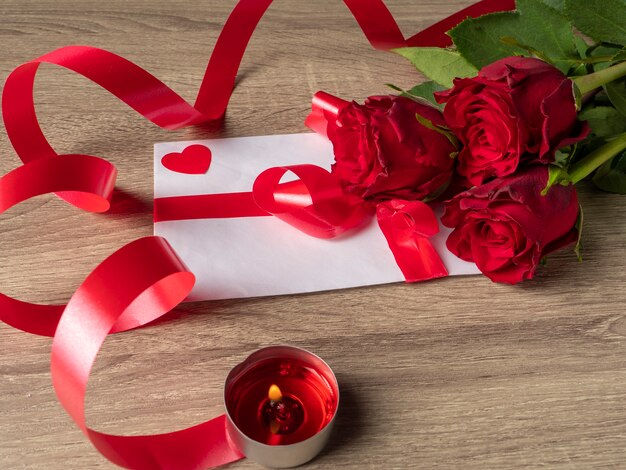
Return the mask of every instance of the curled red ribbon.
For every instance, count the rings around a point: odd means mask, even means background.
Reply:
[[[312,98],[312,110],[306,118],[305,121],[305,125],[315,132],[323,136],[327,136],[327,124],[330,119],[336,118],[340,111],[348,102],[344,100],[322,91],[318,91]]]
[[[253,195],[256,204],[262,209],[309,235],[323,239],[334,238],[364,222],[369,211],[361,199],[344,194],[339,181],[325,169],[314,165],[306,164],[283,167],[276,167],[266,170],[256,178],[253,188]],[[281,176],[290,171],[299,177],[299,181],[280,184]]]
[[[51,357],[51,371],[54,388],[60,401],[68,413],[100,452],[113,462],[126,468],[187,470],[211,467],[241,458],[241,454],[229,446],[225,429],[225,417],[221,416],[196,426],[176,432],[147,436],[117,436],[98,432],[88,427],[85,422],[84,403],[88,377],[99,350],[112,329],[123,330],[139,327],[159,317],[178,305],[190,292],[195,279],[165,240],[159,237],[145,237],[126,245],[97,266],[76,291],[64,309],[54,336]]]
[[[154,236],[133,242],[119,250],[95,269],[74,294],[67,306],[29,304],[0,294],[0,320],[27,332],[54,337],[51,363],[54,387],[64,407],[101,453],[118,465],[138,469],[197,469],[228,463],[241,457],[238,451],[230,447],[225,436],[223,416],[183,431],[151,436],[111,436],[87,428],[84,418],[84,396],[87,379],[97,352],[108,333],[141,326],[173,307],[186,296],[194,279],[166,242]],[[224,114],[234,87],[237,72],[250,37],[272,0],[240,0],[229,17],[217,41],[206,70],[195,104],[191,105],[155,77],[131,62],[107,51],[85,46],[64,47],[18,67],[6,80],[2,97],[2,112],[8,136],[24,165],[0,178],[0,213],[29,198],[51,192],[83,210],[102,212],[108,210],[117,172],[114,166],[102,159],[87,155],[58,155],[46,139],[38,123],[33,100],[34,79],[40,63],[56,64],[73,71],[98,84],[163,129],[175,129],[218,119]],[[445,32],[467,17],[514,9],[514,0],[483,0],[405,40],[390,12],[381,0],[344,0],[372,46],[378,49],[407,46],[449,46],[450,39]],[[408,234],[410,220],[422,217],[420,204],[400,207],[378,207],[385,214],[380,228],[389,225],[389,231],[399,232],[393,238],[400,249],[421,243]],[[271,193],[258,192],[263,207],[285,216],[288,203],[312,219],[325,211],[322,197],[310,211],[287,197],[290,186],[280,184],[276,171],[265,176],[277,182]],[[348,204],[337,214],[339,225],[349,227],[357,218]],[[255,203],[247,206],[256,216],[269,214]],[[324,193],[328,188],[307,185],[310,191]],[[427,236],[429,227],[425,226],[412,232]],[[239,193],[243,201],[252,201],[251,193]]]

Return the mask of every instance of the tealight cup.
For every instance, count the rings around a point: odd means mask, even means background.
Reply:
[[[273,346],[258,350],[231,370],[226,380],[224,391],[227,430],[231,443],[245,456],[266,467],[285,468],[301,465],[315,457],[327,443],[333,427],[339,403],[339,388],[332,369],[319,357],[306,350],[289,346]]]

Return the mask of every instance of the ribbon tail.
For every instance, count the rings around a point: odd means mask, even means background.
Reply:
[[[406,281],[410,283],[428,280],[448,276],[448,272],[437,252],[428,237],[418,236],[414,236],[410,244],[399,244],[391,237],[389,237],[387,232],[383,231],[383,233],[393,254],[397,264],[405,277]]]
[[[378,204],[377,216],[378,224],[400,269],[405,277],[406,282],[418,282],[448,276],[448,272],[442,260],[430,240],[431,236],[438,232],[437,220],[429,207],[418,201],[412,201],[413,205],[419,203],[421,212],[425,206],[432,215],[428,220],[421,221],[424,225],[424,231],[420,229],[420,220],[415,220],[411,217],[411,228],[404,226],[406,213],[402,212],[391,213],[385,206],[389,203]],[[400,216],[402,222],[397,221]]]
[[[327,138],[327,125],[329,119],[336,119],[341,109],[346,106],[349,102],[322,91],[318,91],[313,97],[312,102],[312,108],[311,113],[305,118],[305,125],[315,132]]]

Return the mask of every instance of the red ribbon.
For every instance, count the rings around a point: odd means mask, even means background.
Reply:
[[[242,457],[238,451],[231,448],[226,437],[224,415],[193,427],[175,432],[149,436],[118,436],[101,433],[87,427],[85,420],[84,403],[88,378],[97,354],[108,334],[113,330],[125,330],[142,326],[171,310],[187,296],[196,280],[165,240],[159,237],[145,237],[126,245],[97,266],[76,291],[64,309],[54,336],[51,357],[51,369],[53,385],[60,401],[68,413],[101,453],[118,465],[135,469],[200,469],[219,465]]]
[[[314,165],[304,164],[291,166],[270,168],[259,175],[255,181],[253,188],[255,203],[262,209],[311,236],[326,239],[333,238],[363,223],[366,217],[368,210],[361,199],[344,194],[340,183],[334,176],[324,169]],[[280,184],[281,179],[286,172],[292,172],[300,179],[295,182]]]
[[[77,290],[67,306],[38,305],[22,302],[0,294],[0,320],[30,333],[54,336],[51,364],[54,387],[64,407],[102,454],[119,465],[139,469],[196,469],[228,463],[242,456],[227,443],[223,416],[179,432],[150,436],[112,436],[91,430],[84,422],[84,395],[88,375],[98,350],[108,333],[141,326],[174,306],[186,296],[194,280],[164,240],[152,236],[130,243],[99,265]],[[24,165],[0,178],[0,213],[33,196],[52,192],[81,209],[101,213],[109,208],[116,172],[113,165],[97,157],[85,155],[58,155],[44,136],[37,119],[33,98],[34,79],[40,63],[56,64],[73,71],[98,84],[158,126],[173,129],[219,119],[224,114],[234,87],[235,78],[249,39],[272,0],[240,0],[229,17],[216,43],[196,100],[193,106],[152,75],[131,62],[107,51],[85,46],[64,47],[18,67],[7,77],[2,97],[2,112],[8,136]],[[514,0],[483,0],[405,40],[392,16],[381,0],[344,0],[373,47],[384,50],[404,46],[449,46],[451,41],[444,32],[467,17],[514,8]],[[402,234],[404,219],[420,208],[412,205],[393,209],[380,227],[389,223]],[[279,186],[266,196],[269,209],[284,216],[288,201],[279,197],[287,188]],[[400,245],[409,247],[413,243],[407,231],[406,237],[393,238]],[[317,207],[303,213],[312,218],[325,205],[318,202]],[[349,227],[353,222],[349,215],[344,221]],[[256,216],[266,212],[256,207]],[[265,175],[275,180],[277,173]],[[406,215],[395,217],[406,209]]]
[[[305,121],[305,125],[317,133],[327,137],[327,124],[330,119],[336,118],[342,108],[349,103],[345,100],[341,99],[325,92],[319,91],[312,97],[312,110],[306,118]]]

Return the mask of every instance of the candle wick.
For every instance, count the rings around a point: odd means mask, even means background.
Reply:
[[[280,432],[280,427],[281,427],[279,422],[275,420],[273,420],[270,422],[269,429],[272,434],[278,434],[279,430]]]

